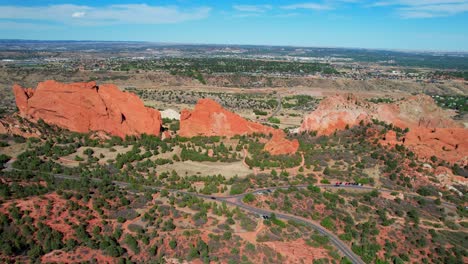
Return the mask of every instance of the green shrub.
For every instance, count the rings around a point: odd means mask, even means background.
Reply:
[[[243,202],[248,203],[252,202],[256,199],[254,194],[250,193],[249,193],[245,195],[243,199]]]
[[[323,219],[320,223],[322,226],[330,230],[334,230],[335,229],[335,225],[333,221],[330,217],[327,217]]]

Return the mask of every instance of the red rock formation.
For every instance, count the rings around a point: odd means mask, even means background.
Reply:
[[[47,123],[52,124],[78,132],[101,131],[121,137],[126,135],[159,134],[162,122],[159,111],[145,107],[142,101],[134,94],[120,91],[115,85],[107,84],[97,86],[95,82],[65,84],[54,81],[46,81],[38,84],[35,90],[22,88],[16,84],[13,88],[18,108],[22,116],[32,121],[43,120]]]
[[[26,138],[35,137],[39,137],[42,135],[40,131],[36,128],[30,126],[30,124],[22,122],[19,120],[18,116],[12,115],[14,116],[8,116],[1,119],[0,120],[0,134],[18,135]]]
[[[283,136],[279,134],[274,134],[271,140],[266,143],[264,147],[264,149],[273,155],[283,155],[295,153],[298,149],[299,147],[299,143],[296,138],[292,141],[288,140]]]
[[[429,159],[434,156],[441,160],[444,160],[452,163],[455,162],[463,165],[468,165],[468,130],[463,128],[442,128],[430,129],[423,127],[413,128],[402,138],[398,140],[394,131],[389,131],[380,142],[383,145],[388,145],[393,146],[396,144],[402,144],[416,153],[421,158]]]
[[[34,90],[30,88],[23,88],[20,86],[15,84],[13,87],[14,95],[15,93],[16,104],[21,114],[27,111],[28,105],[28,99],[32,97],[34,93]]]
[[[262,134],[273,135],[272,142],[267,143],[268,149],[272,154],[291,154],[296,152],[299,145],[297,141],[290,141],[284,138],[285,134],[282,130],[276,129],[257,123],[249,121],[232,112],[226,110],[221,105],[210,99],[200,99],[195,107],[194,111],[185,110],[181,111],[179,135],[184,137],[203,136],[224,136],[231,137],[235,135],[244,135],[256,133]],[[273,146],[274,142],[281,143],[277,146]]]
[[[453,174],[452,170],[446,167],[438,166],[440,167],[438,167],[434,169],[434,173],[435,177],[439,180],[440,184],[444,186],[449,186],[454,182],[467,186],[468,186],[468,179],[461,176],[455,175]]]
[[[199,135],[208,136],[224,136],[231,137],[235,135],[240,135],[257,133],[268,134],[277,133],[278,130],[261,124],[249,121],[232,112],[225,110],[221,105],[210,99],[200,99],[195,107],[194,111],[184,110],[181,113],[180,128],[179,135],[185,137],[191,137]]]
[[[4,124],[0,122],[0,134],[7,134],[8,132],[8,131]]]
[[[315,111],[305,117],[304,121],[298,132],[307,131],[317,131],[319,135],[329,135],[335,131],[344,129],[347,125],[351,127],[362,122],[370,122],[373,118],[403,128],[409,128],[409,133],[406,134],[404,139],[397,140],[395,132],[389,131],[381,143],[390,145],[403,144],[412,150],[421,157],[428,158],[433,155],[441,159],[451,162],[467,163],[468,143],[468,130],[464,129],[460,124],[451,119],[451,114],[438,107],[430,96],[422,95],[412,96],[404,100],[389,104],[376,104],[361,100],[352,95],[338,95],[324,99]]]
[[[430,96],[422,95],[413,96],[401,101],[391,104],[376,104],[361,100],[353,95],[349,94],[347,95],[338,95],[329,97],[323,100],[314,112],[306,116],[301,126],[299,131],[317,131],[319,135],[329,135],[335,131],[344,129],[347,125],[351,127],[360,123],[361,121],[368,122],[372,119],[377,119],[394,125],[403,128],[424,127],[428,128],[443,127],[462,127],[452,120],[450,114],[438,107]]]
[[[320,135],[327,135],[331,134],[336,130],[340,130],[345,129],[346,126],[353,126],[358,124],[362,121],[368,122],[371,119],[364,105],[370,106],[367,102],[358,101],[356,97],[352,95],[340,96],[336,96],[328,97],[321,101],[316,110],[309,115],[306,116],[299,130],[300,132],[305,131],[316,131]]]

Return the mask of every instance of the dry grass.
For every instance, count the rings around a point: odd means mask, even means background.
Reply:
[[[173,164],[168,164],[157,167],[159,171],[170,171],[175,170],[178,174],[182,176],[187,175],[196,175],[196,174],[205,176],[210,175],[216,175],[220,174],[228,179],[233,177],[236,175],[240,177],[244,177],[254,172],[243,165],[241,161],[229,163],[215,162],[203,162],[185,161],[183,162],[177,162]]]

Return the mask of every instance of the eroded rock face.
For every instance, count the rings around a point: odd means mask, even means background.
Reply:
[[[283,136],[279,134],[274,134],[270,141],[269,141],[265,144],[264,149],[268,152],[273,155],[282,155],[291,154],[295,153],[298,149],[299,147],[299,143],[296,139],[291,141],[287,139]]]
[[[200,99],[195,107],[194,111],[184,110],[181,112],[180,123],[180,128],[179,135],[184,137],[205,136],[222,136],[231,137],[235,135],[244,135],[256,133],[269,135],[273,135],[272,141],[281,143],[273,147],[273,143],[268,142],[264,149],[275,155],[282,154],[291,154],[296,152],[299,145],[297,141],[290,141],[286,139],[283,131],[257,123],[249,121],[236,114],[226,110],[218,103],[210,99]]]
[[[236,114],[226,110],[218,103],[210,99],[200,99],[192,112],[186,109],[181,112],[180,128],[179,135],[185,137],[191,137],[200,135],[207,136],[224,136],[231,137],[235,135],[240,135],[258,133],[268,134],[273,133],[277,133],[278,130],[271,127],[265,126],[258,123],[252,122],[245,119]]]
[[[374,104],[358,98],[350,94],[329,97],[323,100],[315,111],[306,116],[298,132],[309,131],[316,131],[320,135],[328,135],[337,130],[342,130],[347,126],[351,127],[362,122],[367,123],[374,119],[380,120],[401,128],[409,128],[409,132],[402,138],[397,140],[395,132],[389,131],[380,143],[389,145],[402,144],[413,150],[419,157],[428,158],[434,156],[450,162],[458,162],[466,165],[468,151],[467,147],[468,130],[451,118],[451,114],[438,107],[430,96],[424,95],[416,95],[391,104]]]
[[[145,107],[142,101],[134,94],[120,91],[115,85],[105,84],[98,86],[95,82],[66,84],[53,81],[46,81],[39,84],[35,90],[25,89],[18,85],[13,87],[18,108],[21,116],[33,121],[41,119],[47,123],[56,125],[77,132],[102,131],[116,136],[123,137],[127,135],[154,134],[159,135],[162,122],[159,111]]]
[[[20,121],[18,116],[12,115],[14,116],[8,116],[1,119],[0,120],[0,134],[18,135],[26,138],[35,137],[40,137],[42,134],[39,130],[33,127],[32,127],[28,124]]]
[[[0,134],[7,134],[8,132],[8,131],[4,124],[0,122]]]
[[[468,186],[468,179],[465,178],[461,176],[454,175],[450,168],[440,166],[434,169],[434,174],[439,181],[441,185],[446,186],[450,186],[451,183],[455,182],[459,184],[461,184],[465,186]]]
[[[463,128],[439,128],[431,129],[423,127],[417,127],[411,129],[404,137],[397,139],[395,131],[389,131],[380,142],[383,145],[388,145],[393,146],[397,144],[404,145],[413,151],[421,158],[429,159],[433,156],[437,157],[438,159],[447,161],[451,163],[461,163],[463,166],[468,165],[468,139],[468,130]]]
[[[351,94],[346,95],[338,95],[329,97],[323,100],[315,111],[306,116],[300,128],[299,132],[306,131],[316,131],[320,135],[327,135],[331,134],[336,130],[343,130],[347,125],[351,127],[360,123],[361,121],[365,123],[375,119],[389,123],[402,128],[409,128],[418,127],[433,128],[437,127],[442,128],[460,127],[462,126],[452,120],[450,114],[438,107],[435,103],[432,98],[426,95],[416,95],[395,103],[389,104],[374,104],[358,98]]]
[[[367,110],[371,106],[367,103],[359,100],[352,95],[338,96],[328,97],[321,101],[321,102],[315,111],[306,116],[298,132],[307,131],[316,131],[320,135],[328,135],[337,130],[343,130],[347,126],[352,126],[357,125],[362,121],[369,122],[371,118]]]

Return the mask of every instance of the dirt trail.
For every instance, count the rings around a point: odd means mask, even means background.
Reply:
[[[257,243],[256,239],[258,235],[264,228],[264,224],[262,220],[260,218],[257,225],[257,226],[255,230],[250,232],[248,231],[238,231],[235,233],[243,239],[253,244],[257,244]]]

